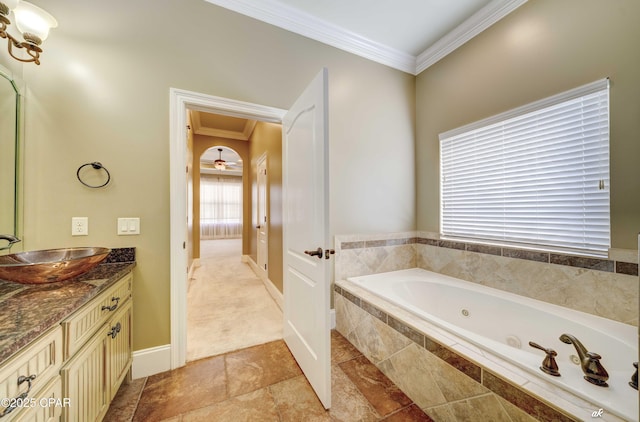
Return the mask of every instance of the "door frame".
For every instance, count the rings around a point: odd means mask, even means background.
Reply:
[[[257,227],[256,242],[256,263],[261,273],[263,280],[268,279],[268,267],[263,267],[261,264],[267,265],[268,261],[268,248],[262,248],[260,245],[260,233],[263,224],[264,226],[265,239],[268,245],[269,235],[269,229],[270,219],[269,210],[267,206],[268,202],[267,198],[268,194],[268,174],[266,173],[268,164],[267,157],[267,152],[265,151],[256,161],[256,178],[257,200],[257,208],[256,206],[259,229]],[[261,187],[264,189],[264,200],[261,200],[260,195],[260,180],[261,182],[260,170],[264,165],[265,175],[263,181],[265,185]],[[266,221],[260,221],[261,213],[261,206]]]
[[[187,175],[185,170],[187,166],[187,110],[193,110],[276,123],[281,123],[287,110],[174,88],[170,88],[170,143],[169,147],[170,167],[170,303],[171,335],[170,360],[171,370],[186,365],[187,297],[187,285],[188,259],[185,245],[188,240],[187,215]]]

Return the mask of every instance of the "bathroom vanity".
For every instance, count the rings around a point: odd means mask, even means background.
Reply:
[[[132,355],[132,272],[135,262],[101,264],[83,275],[64,282],[41,285],[23,285],[0,281],[0,421],[101,421],[121,384],[130,374]]]

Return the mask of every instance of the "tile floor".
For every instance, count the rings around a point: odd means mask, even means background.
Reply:
[[[133,381],[121,387],[104,420],[120,422],[130,421],[139,422],[161,421],[182,422],[202,421],[265,422],[338,421],[352,422],[363,421],[433,421],[340,334],[332,331],[332,408],[328,411],[324,410],[283,341],[280,340],[188,363],[185,367]]]

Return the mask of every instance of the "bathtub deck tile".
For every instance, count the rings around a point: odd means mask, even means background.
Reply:
[[[371,315],[375,317],[385,323],[387,323],[387,314],[373,305],[363,300],[362,302],[361,300],[361,305],[362,309],[363,309]]]
[[[423,409],[434,406],[445,404],[447,401],[438,384],[431,374],[430,370],[432,362],[427,355],[425,350],[413,343],[411,345],[378,364],[379,369],[387,376],[409,397],[419,406]]]
[[[522,409],[540,421],[575,422],[579,420],[570,417],[550,407],[536,398],[513,386],[488,371],[484,371],[483,378],[483,384],[492,391],[501,396],[513,404]]]
[[[360,307],[361,306],[361,302],[360,298],[354,295],[348,291],[344,290],[343,289],[342,294],[343,296],[350,301],[355,304],[355,305]]]
[[[471,421],[514,422],[495,395],[491,394],[484,395],[464,400],[453,402],[446,405],[433,408],[427,410],[436,420],[444,422]]]
[[[388,322],[389,326],[390,326],[401,334],[413,341],[420,346],[424,347],[425,343],[425,337],[422,333],[399,320],[388,315]]]
[[[425,348],[432,353],[458,370],[471,378],[477,382],[481,382],[482,372],[481,367],[480,367],[452,350],[445,347],[427,337],[425,344]]]
[[[635,276],[638,276],[639,270],[638,272],[639,266],[640,265],[633,263],[629,263],[616,261],[615,269],[616,271],[615,272],[619,274],[623,274]]]
[[[552,253],[550,255],[550,263],[555,264],[563,265],[571,267],[576,267],[589,269],[593,269],[601,271],[612,272],[614,271],[614,262],[610,260],[604,259],[581,257]]]
[[[392,414],[381,421],[388,422],[434,422],[434,420],[425,413],[415,404],[411,404],[411,405],[404,408],[397,412]]]

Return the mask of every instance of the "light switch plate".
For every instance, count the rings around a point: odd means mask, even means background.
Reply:
[[[140,234],[140,218],[117,218],[117,235],[136,235]]]
[[[88,235],[88,217],[72,217],[72,227],[71,232],[72,236],[84,236]]]

